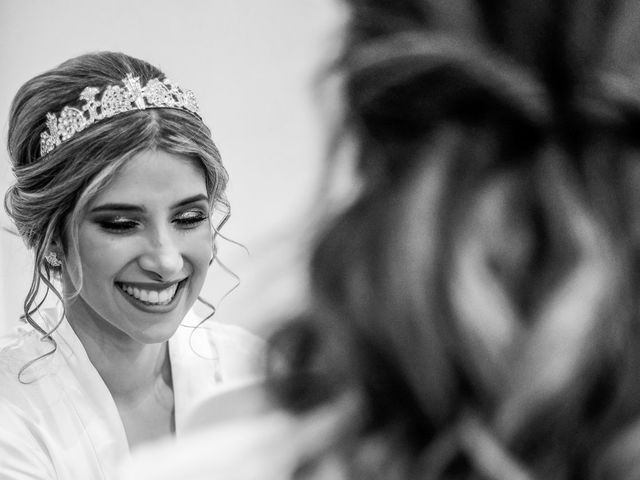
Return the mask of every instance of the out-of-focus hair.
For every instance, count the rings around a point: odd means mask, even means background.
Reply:
[[[298,410],[308,409],[347,389],[360,392],[365,416],[345,461],[354,478],[611,479],[635,478],[640,472],[640,348],[638,308],[638,249],[640,242],[640,154],[636,129],[640,124],[640,3],[631,1],[507,0],[351,0],[346,38],[336,66],[343,83],[345,116],[342,133],[357,146],[357,159],[364,186],[361,195],[320,234],[311,263],[313,305],[305,319],[293,323],[274,337],[272,389],[283,404]]]
[[[50,334],[31,316],[38,306],[43,284],[60,296],[51,282],[53,275],[59,273],[61,267],[53,267],[43,259],[55,241],[66,253],[74,244],[76,252],[78,223],[83,210],[91,200],[114,176],[129,159],[141,152],[156,149],[190,158],[202,167],[211,204],[228,208],[225,192],[228,177],[208,127],[199,119],[185,111],[168,108],[136,110],[99,121],[63,143],[44,157],[40,157],[40,134],[45,130],[46,114],[50,112],[58,114],[64,106],[80,107],[80,93],[89,86],[102,90],[109,85],[119,85],[128,73],[138,77],[143,85],[153,78],[165,79],[164,73],[147,62],[120,53],[98,52],[73,58],[25,83],[16,94],[11,107],[9,122],[8,148],[16,181],[5,194],[5,207],[28,248],[33,250],[35,258],[32,283],[24,303],[25,320],[43,334]],[[82,275],[79,266],[65,266],[80,274],[77,290],[81,289]],[[65,257],[65,263],[74,260]]]

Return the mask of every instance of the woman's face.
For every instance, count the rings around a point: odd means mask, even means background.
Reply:
[[[204,175],[201,167],[186,157],[159,151],[145,151],[130,159],[106,187],[91,200],[78,220],[78,252],[70,251],[69,256],[82,270],[82,285],[79,295],[66,304],[67,315],[75,328],[85,329],[92,336],[105,334],[142,343],[164,342],[172,335],[196,300],[203,285],[212,254],[212,238],[209,203]],[[67,290],[78,287],[77,275],[63,269],[63,281]]]

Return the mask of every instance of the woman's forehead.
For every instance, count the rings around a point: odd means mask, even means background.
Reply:
[[[130,159],[123,165],[109,182],[90,202],[91,207],[106,203],[127,203],[142,204],[150,202],[171,204],[175,201],[200,195],[207,196],[207,188],[205,176],[202,167],[195,161],[187,156],[168,153],[161,150],[149,150],[139,153]]]

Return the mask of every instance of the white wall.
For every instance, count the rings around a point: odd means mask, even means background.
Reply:
[[[252,255],[248,258],[238,247],[222,246],[221,257],[242,277],[242,286],[222,303],[217,315],[220,320],[241,323],[258,330],[261,321],[287,309],[300,283],[299,264],[295,261],[302,218],[307,215],[324,153],[323,121],[311,84],[321,64],[334,50],[342,14],[338,4],[328,0],[113,0],[106,2],[82,0],[0,0],[0,188],[3,192],[12,180],[6,148],[7,120],[10,101],[20,85],[33,76],[73,56],[96,50],[117,50],[142,58],[162,68],[170,77],[196,93],[205,120],[211,129],[231,178],[228,192],[234,214],[224,233],[247,246]],[[0,335],[16,324],[31,277],[30,258],[19,239],[0,231]],[[233,284],[232,279],[214,267],[203,294],[214,302]],[[0,226],[11,227],[5,212],[1,211]]]

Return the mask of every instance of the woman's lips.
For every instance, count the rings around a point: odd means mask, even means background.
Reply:
[[[115,283],[128,299],[138,304],[142,304],[148,307],[161,306],[166,306],[171,304],[177,296],[177,294],[186,281],[186,278],[178,282],[166,283],[151,283],[129,282],[117,282]]]

